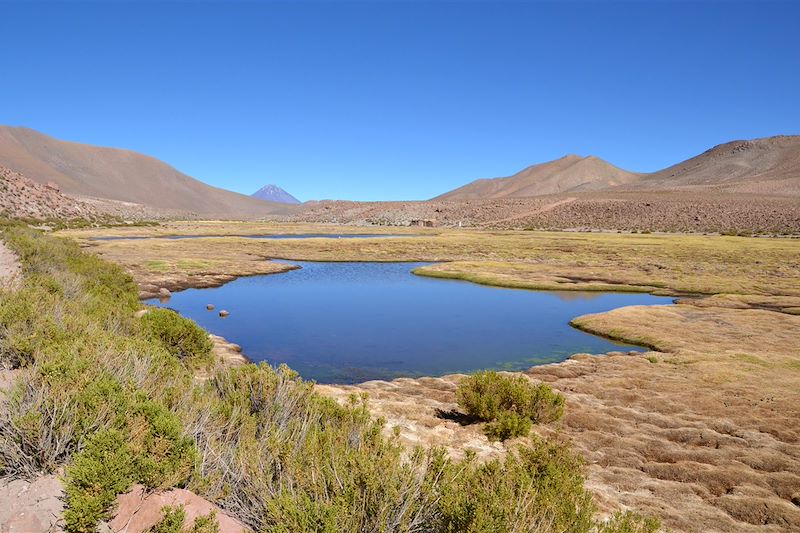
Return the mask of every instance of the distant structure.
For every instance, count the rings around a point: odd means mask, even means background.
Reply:
[[[252,197],[257,199],[281,203],[288,204],[300,204],[301,202],[296,198],[278,186],[273,184],[270,184],[263,187],[251,195]]]
[[[424,227],[436,227],[436,219],[413,219],[410,224],[411,226]]]

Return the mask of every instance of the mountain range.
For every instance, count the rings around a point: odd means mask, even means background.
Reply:
[[[790,201],[800,196],[800,136],[776,136],[751,140],[734,141],[716,146],[692,158],[656,172],[640,173],[623,169],[594,156],[568,155],[556,160],[531,166],[511,176],[477,180],[428,201],[402,203],[405,207],[400,223],[427,218],[442,219],[441,211],[446,205],[470,202],[496,202],[501,200],[552,197],[546,207],[530,204],[527,212],[576,211],[592,199],[599,200],[602,195],[638,194],[639,199],[669,192],[685,194],[681,198],[715,198],[714,202],[742,202],[742,197],[783,198]],[[98,205],[99,201],[116,204],[114,208],[127,210],[127,206],[153,208],[170,217],[238,218],[293,217],[298,220],[348,220],[338,209],[370,211],[364,222],[395,218],[382,215],[398,206],[397,202],[343,203],[337,207],[325,202],[310,202],[300,205],[298,200],[276,185],[268,185],[249,196],[210,186],[155,158],[128,150],[95,146],[59,140],[28,128],[0,126],[0,167],[80,201]],[[488,206],[479,220],[515,220],[520,215]],[[582,216],[590,222],[597,210],[613,208],[607,199]],[[15,178],[18,191],[26,181]],[[31,190],[31,198],[43,197],[38,192]],[[614,209],[621,209],[622,204],[615,199]]]
[[[716,146],[695,157],[654,173],[637,173],[622,169],[594,156],[585,157],[569,155],[556,160],[531,166],[511,176],[491,179],[480,179],[436,197],[434,200],[464,200],[531,197],[554,194],[598,191],[647,190],[653,191],[704,190],[716,192],[749,193],[784,196],[800,196],[800,136],[776,136],[744,141],[734,141]]]

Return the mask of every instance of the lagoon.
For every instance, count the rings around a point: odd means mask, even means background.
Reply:
[[[428,278],[411,274],[412,269],[427,263],[323,262],[290,262],[302,268],[285,273],[241,278],[216,288],[192,289],[179,292],[163,303],[152,299],[149,303],[169,307],[194,320],[208,330],[242,346],[244,353],[255,362],[285,363],[305,377],[323,383],[353,383],[374,379],[391,379],[404,376],[439,375],[483,369],[521,370],[539,364],[561,361],[578,352],[601,353],[617,350],[643,350],[579,331],[568,324],[571,319],[584,314],[602,312],[628,305],[670,304],[672,299],[645,294],[557,291],[535,291],[489,287],[462,281]],[[221,308],[231,313],[226,319],[217,316]],[[205,310],[207,304],[216,306],[214,311]]]

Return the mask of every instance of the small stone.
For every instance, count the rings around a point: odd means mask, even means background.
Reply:
[[[144,316],[148,311],[148,309],[143,309],[136,311],[134,314],[135,318],[140,318]]]
[[[225,311],[224,309],[219,311],[219,316],[221,317],[225,317],[229,316],[230,313],[226,310]]]
[[[215,306],[212,304],[207,304],[206,307],[206,309],[210,311],[215,309]]]
[[[170,290],[164,287],[161,287],[158,292],[159,296],[162,297],[170,297],[171,295],[172,294]]]

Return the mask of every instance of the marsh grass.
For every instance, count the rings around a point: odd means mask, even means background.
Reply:
[[[719,236],[518,231],[475,231],[439,229],[409,239],[311,239],[291,241],[246,239],[233,237],[208,239],[113,241],[92,241],[92,249],[103,256],[126,267],[141,284],[156,283],[164,278],[179,279],[190,285],[213,273],[234,276],[270,272],[268,258],[304,261],[424,261],[441,263],[416,269],[414,274],[513,288],[545,290],[648,292],[665,295],[757,295],[763,305],[782,296],[800,297],[800,289],[794,281],[800,276],[800,252],[796,240],[780,238],[748,238]],[[333,228],[329,226],[210,222],[196,223],[176,222],[157,228],[129,228],[126,233],[139,235],[186,234],[224,235],[231,234],[352,231],[363,232],[364,228]],[[91,237],[122,233],[120,229],[67,231],[62,234],[80,237]],[[368,228],[377,234],[404,231],[397,228]],[[148,261],[159,261],[159,270],[144,268]],[[780,306],[791,312],[798,305],[790,303]],[[201,269],[197,261],[210,263]]]

